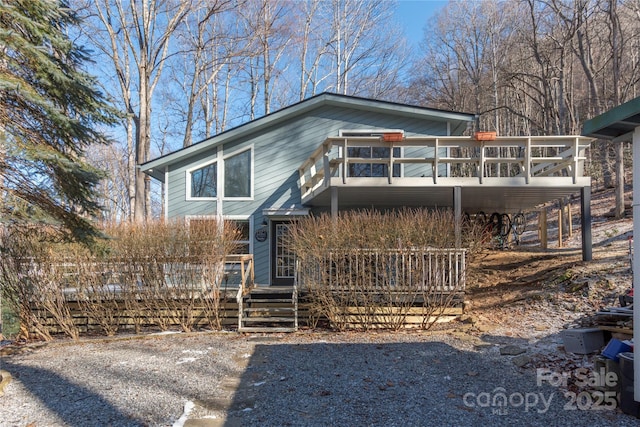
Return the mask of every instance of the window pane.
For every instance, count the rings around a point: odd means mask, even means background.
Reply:
[[[226,159],[224,167],[225,169],[225,176],[224,193],[225,197],[251,197],[251,150],[246,151]]]
[[[243,241],[249,241],[250,239],[249,220],[233,220],[227,219],[225,221],[225,225],[235,228],[237,232],[236,236],[237,236],[236,240]]]
[[[216,197],[217,177],[217,162],[191,172],[191,197],[203,198],[208,197],[212,198]]]
[[[371,158],[371,147],[348,147],[347,150],[348,156],[350,157]]]
[[[348,172],[350,177],[389,177],[389,169],[387,164],[379,163],[368,164],[362,163],[349,163],[349,167]],[[373,158],[380,158],[385,159],[390,157],[390,148],[384,147],[348,147],[347,151],[349,157]],[[393,171],[393,177],[401,177],[400,164],[394,164]],[[394,147],[393,152],[394,158],[401,158],[401,152],[399,147]]]
[[[236,245],[233,252],[236,254],[246,254],[250,253],[250,225],[249,220],[225,220],[225,227],[233,227],[237,233],[234,242]]]

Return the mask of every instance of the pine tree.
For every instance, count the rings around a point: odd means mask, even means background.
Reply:
[[[97,90],[96,80],[81,68],[90,59],[87,52],[70,39],[66,31],[79,23],[77,17],[64,1],[50,0],[1,0],[0,5],[0,191],[2,195],[0,213],[2,221],[21,224],[43,223],[69,237],[86,242],[91,240],[98,234],[91,220],[101,209],[95,202],[96,185],[104,174],[83,161],[84,150],[91,144],[105,144],[109,142],[101,130],[114,122],[115,116],[102,93]]]

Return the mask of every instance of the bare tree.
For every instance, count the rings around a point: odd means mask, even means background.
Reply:
[[[196,116],[200,113],[201,99],[204,93],[214,87],[214,98],[217,94],[217,81],[219,73],[223,70],[236,54],[229,47],[234,38],[233,34],[225,24],[225,12],[239,6],[230,0],[216,0],[211,2],[203,3],[193,9],[185,19],[184,25],[179,29],[176,39],[178,48],[181,54],[183,67],[177,65],[171,69],[172,79],[182,88],[181,94],[186,100],[186,105],[182,100],[177,100],[176,105],[181,110],[184,105],[185,111],[180,111],[184,116],[183,148],[192,144],[193,130],[196,123]],[[218,105],[214,102],[216,110]]]
[[[359,92],[351,87],[370,71],[377,72],[382,64],[376,61],[380,57],[379,53],[393,46],[397,46],[397,39],[392,30],[387,27],[393,14],[392,3],[379,0],[334,0],[322,4],[326,7],[331,7],[331,38],[327,41],[332,61],[334,80],[329,89],[341,94],[355,94]],[[386,28],[383,33],[379,28]]]
[[[138,1],[116,0],[92,0],[89,10],[95,13],[91,16],[95,33],[86,34],[109,60],[109,65],[115,73],[120,87],[120,96],[129,116],[126,125],[128,135],[133,135],[135,151],[135,164],[138,165],[149,160],[151,141],[152,104],[154,91],[159,81],[170,50],[170,41],[176,29],[183,21],[191,6],[191,0],[144,0]],[[133,171],[135,186],[133,202],[133,219],[139,222],[150,216],[149,178],[136,167]]]

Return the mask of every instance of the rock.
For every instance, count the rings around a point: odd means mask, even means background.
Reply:
[[[474,324],[478,323],[478,319],[474,316],[470,315],[463,315],[460,317],[460,321],[465,324],[476,325]]]
[[[545,331],[549,329],[548,326],[540,324],[538,324],[534,326],[534,329],[537,331]]]
[[[476,325],[476,329],[481,333],[486,333],[491,331],[494,327],[495,326],[483,324],[481,325]]]
[[[514,356],[519,355],[526,352],[526,349],[520,347],[515,345],[506,345],[508,346],[501,347],[500,350],[500,354],[503,355],[512,355]]]
[[[0,396],[3,396],[5,387],[8,385],[12,378],[11,374],[7,371],[3,370],[0,370]]]
[[[523,367],[532,361],[532,358],[524,354],[522,354],[513,358],[512,361],[514,365],[520,368]]]

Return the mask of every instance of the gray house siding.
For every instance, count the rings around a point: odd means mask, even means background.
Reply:
[[[206,150],[194,150],[195,154],[180,157],[177,161],[169,162],[167,178],[167,218],[174,218],[207,215],[213,217],[220,208],[214,200],[199,200],[187,199],[187,173],[196,167],[244,148],[253,147],[252,159],[254,171],[253,178],[253,198],[249,200],[222,199],[222,215],[236,218],[245,217],[250,219],[251,247],[255,261],[255,281],[260,284],[270,283],[270,250],[271,230],[267,230],[270,237],[264,242],[257,242],[254,237],[256,230],[261,228],[267,219],[263,213],[265,209],[293,210],[302,208],[297,169],[327,137],[337,136],[341,129],[403,129],[407,136],[428,135],[447,135],[449,127],[447,121],[432,119],[394,115],[393,111],[386,114],[378,112],[332,105],[320,105],[315,108],[276,122],[269,126],[257,126],[255,131],[244,132],[234,138],[220,138],[224,143],[214,144]],[[425,172],[405,169],[405,173],[421,174]],[[271,219],[284,219],[272,215]],[[216,147],[221,147],[221,152],[217,151]]]

